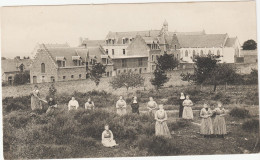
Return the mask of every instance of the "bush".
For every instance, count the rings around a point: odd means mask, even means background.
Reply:
[[[22,110],[29,109],[24,106],[19,104],[13,103],[11,103],[4,108],[6,112],[9,112],[18,110]]]
[[[158,156],[165,155],[176,155],[180,154],[180,149],[176,147],[172,140],[170,140],[166,138],[158,136],[149,136],[151,137],[144,136],[140,136],[140,137],[137,143],[140,150],[141,149],[146,149],[149,153],[149,154]]]
[[[259,119],[249,119],[251,120],[246,120],[248,121],[244,122],[242,126],[243,130],[247,131],[248,132],[253,132],[251,131],[258,132],[259,130]]]
[[[21,72],[23,73],[19,73],[14,76],[14,83],[13,81],[14,85],[20,85],[30,83],[30,76],[29,72]]]
[[[173,130],[173,131],[177,130],[181,128],[187,127],[191,125],[191,122],[181,119],[182,120],[179,120],[175,122],[170,123],[168,124],[169,130]]]
[[[241,108],[235,107],[237,108],[233,108],[230,112],[229,114],[233,117],[241,118],[245,118],[250,117],[249,111],[243,108]]]

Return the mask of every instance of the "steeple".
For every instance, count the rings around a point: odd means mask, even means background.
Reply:
[[[163,24],[164,31],[167,32],[168,32],[168,22],[165,20]]]

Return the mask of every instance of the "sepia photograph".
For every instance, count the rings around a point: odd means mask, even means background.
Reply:
[[[182,156],[256,154],[260,154],[259,106],[257,29],[256,1],[191,2],[112,3],[96,4],[33,5],[1,6],[1,43],[2,113],[3,159],[60,159],[85,158],[142,157]]]

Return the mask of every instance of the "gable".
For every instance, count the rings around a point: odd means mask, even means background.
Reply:
[[[148,56],[149,47],[147,45],[144,39],[139,35],[137,35],[133,42],[127,47],[127,55],[130,56],[136,56],[134,55],[143,56]]]

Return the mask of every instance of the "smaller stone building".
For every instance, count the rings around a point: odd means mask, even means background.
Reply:
[[[49,82],[62,81],[77,80],[84,79],[88,78],[89,70],[93,64],[99,62],[105,65],[109,65],[109,60],[107,60],[107,57],[102,57],[104,53],[103,49],[98,46],[89,48],[83,47],[77,47],[75,48],[67,46],[59,47],[49,47],[42,43],[37,51],[34,59],[30,68],[30,83],[38,83]]]
[[[1,67],[2,71],[2,82],[5,83],[9,83],[7,84],[12,85],[14,80],[14,76],[19,73],[24,72],[29,72],[29,67],[32,60],[28,59],[21,59],[19,56],[13,59],[6,59],[1,61],[2,63]]]

